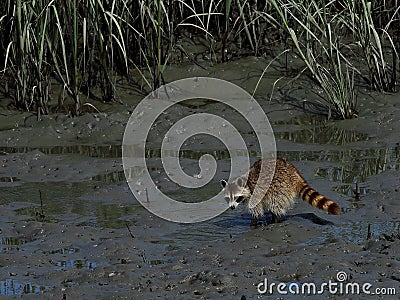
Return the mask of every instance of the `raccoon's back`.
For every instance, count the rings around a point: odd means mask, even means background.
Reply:
[[[249,172],[248,179],[248,186],[251,192],[253,192],[260,177],[259,186],[266,193],[268,189],[271,192],[276,191],[282,193],[297,193],[298,187],[297,188],[298,183],[302,178],[296,168],[291,164],[280,158],[274,159],[273,158],[269,159],[259,160],[254,163]],[[262,173],[262,167],[264,168]]]
[[[305,201],[311,205],[334,214],[340,214],[340,207],[333,201],[320,194],[320,193],[310,186],[295,167],[291,164],[282,159],[279,158],[275,159],[266,159],[255,162],[249,172],[248,179],[248,185],[252,194],[258,182],[260,190],[262,194],[264,205],[267,201],[270,209],[275,209],[278,211],[284,212],[286,206],[290,206],[293,204],[294,198],[298,195]]]
[[[256,161],[249,172],[247,184],[252,195],[252,201],[249,205],[249,209],[252,214],[259,217],[264,214],[265,210],[269,210],[275,215],[280,216],[284,215],[289,208],[293,206],[297,193],[297,184],[301,177],[295,167],[288,163],[282,159],[276,158],[278,159],[269,159]]]

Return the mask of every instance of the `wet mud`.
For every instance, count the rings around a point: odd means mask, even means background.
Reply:
[[[33,114],[2,110],[0,136],[0,298],[47,299],[61,299],[64,293],[70,299],[297,299],[306,296],[274,293],[259,293],[256,286],[265,282],[300,288],[310,282],[320,285],[329,281],[339,283],[337,272],[345,272],[348,282],[371,283],[371,292],[378,288],[396,288],[397,295],[376,295],[371,297],[383,299],[397,299],[400,292],[400,144],[400,95],[360,97],[360,115],[357,119],[338,121],[305,112],[297,107],[269,96],[274,79],[272,75],[258,86],[256,97],[268,116],[275,133],[278,155],[292,162],[315,189],[340,204],[341,214],[337,216],[329,215],[299,200],[279,224],[271,224],[271,216],[267,215],[254,229],[249,226],[251,218],[244,209],[228,210],[221,215],[206,222],[191,224],[175,224],[151,215],[134,197],[125,180],[121,158],[122,135],[130,113],[142,96],[121,90],[120,95],[124,105],[117,104],[100,107],[101,113],[89,113],[73,118],[59,114],[45,116],[38,123]],[[181,201],[197,201],[220,192],[219,180],[229,175],[229,153],[223,146],[207,136],[194,137],[184,144],[180,155],[183,169],[195,174],[200,156],[205,153],[213,154],[218,160],[218,174],[204,189],[183,190],[171,182],[163,171],[160,159],[160,136],[174,119],[197,112],[219,112],[222,116],[229,117],[245,138],[253,161],[261,156],[255,138],[247,124],[216,103],[194,101],[172,107],[165,116],[161,116],[148,140],[147,162],[153,179],[165,193]],[[262,72],[259,61],[253,57],[236,62],[216,66],[211,70],[190,70],[197,75],[216,76],[234,82],[251,92],[259,78],[252,73]],[[330,294],[326,291],[324,295],[314,295],[314,299],[365,299],[366,295]],[[183,76],[182,67],[169,71],[170,80]]]

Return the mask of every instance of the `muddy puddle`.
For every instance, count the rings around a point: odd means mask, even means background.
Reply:
[[[85,156],[89,157],[108,158],[121,158],[121,145],[95,145],[97,146],[89,145],[73,145],[71,146],[56,146],[34,147],[0,147],[0,155],[3,155],[15,153],[26,153],[31,152],[35,150],[48,155],[63,154],[61,155],[73,154]]]
[[[368,140],[368,134],[351,130],[342,129],[334,126],[334,124],[330,123],[322,116],[304,116],[302,117],[297,117],[284,121],[278,121],[274,123],[273,122],[275,138],[278,139],[288,140],[296,143],[305,144],[318,144],[341,145],[345,145],[356,142]]]
[[[339,240],[343,240],[347,242],[361,245],[367,242],[368,240],[377,238],[381,235],[389,235],[393,233],[399,232],[400,228],[400,221],[387,222],[377,222],[359,221],[354,222],[350,222],[333,227],[329,230],[325,230],[320,237],[313,239],[301,244],[304,245],[321,244],[329,242],[336,242]]]
[[[2,237],[0,241],[0,251],[2,252],[19,251],[20,249],[20,247],[19,246],[27,242],[23,239],[21,239],[14,237]]]
[[[281,121],[276,123],[275,139],[289,141],[297,144],[346,145],[346,150],[306,151],[278,151],[278,156],[295,163],[301,161],[324,162],[330,164],[325,167],[317,167],[312,170],[314,176],[323,178],[335,184],[332,190],[346,196],[349,206],[354,206],[356,191],[362,196],[367,195],[369,191],[366,181],[369,176],[379,174],[387,170],[400,170],[400,146],[395,146],[382,149],[349,149],[350,143],[368,140],[368,135],[361,133],[333,127],[325,127],[326,120],[318,117],[314,120],[309,115],[305,118],[295,118],[285,122]],[[127,205],[94,203],[75,199],[82,195],[100,187],[115,183],[122,183],[126,180],[124,171],[120,170],[91,176],[88,180],[75,183],[48,183],[24,183],[16,193],[13,187],[8,190],[6,184],[2,190],[5,196],[2,200],[3,203],[18,201],[32,202],[34,206],[18,209],[16,214],[31,216],[34,220],[39,210],[38,190],[45,189],[45,211],[50,216],[61,215],[67,213],[77,213],[84,216],[95,216],[95,221],[84,222],[78,225],[91,225],[110,228],[121,228],[125,223],[117,219],[128,215],[137,209]],[[0,150],[3,154],[26,153],[37,151],[50,156],[55,155],[77,155],[87,157],[112,158],[121,158],[121,145],[106,145],[100,146],[80,145],[60,146],[34,148],[28,147],[2,147]],[[210,154],[218,160],[228,160],[230,156],[228,150],[201,151],[189,150],[181,150],[178,155],[183,159],[187,159],[186,164],[196,164],[199,158],[205,154]],[[146,149],[146,157],[159,159],[161,155],[161,149]],[[20,182],[18,177],[1,177],[0,182],[7,183]],[[250,156],[253,161],[261,156],[260,151],[250,151]],[[209,195],[200,193],[194,189],[192,197],[200,199]],[[162,164],[150,170],[159,175],[162,170]],[[177,201],[184,201],[185,195],[178,192],[175,196]],[[301,129],[297,128],[283,131],[288,125],[294,125],[306,128]],[[45,222],[57,222],[57,217],[47,217]],[[223,220],[221,224],[229,227],[229,220]],[[209,229],[210,234],[205,238],[212,238],[212,232],[216,229]],[[220,187],[214,183],[213,190]],[[235,220],[235,225],[241,225]]]
[[[8,279],[4,280],[0,280],[0,294],[6,296],[20,296],[24,294],[37,294],[41,292],[42,291],[46,290],[47,286],[39,286],[28,283],[21,283],[12,279]]]
[[[73,269],[86,269],[90,270],[96,268],[98,263],[87,260],[82,260],[78,259],[76,260],[63,260],[57,261],[53,264],[57,267],[62,270]]]

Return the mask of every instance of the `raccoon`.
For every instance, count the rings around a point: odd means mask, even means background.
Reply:
[[[280,222],[281,216],[285,215],[288,209],[293,206],[297,195],[310,204],[318,208],[336,215],[340,213],[340,208],[336,203],[320,194],[308,184],[295,167],[291,164],[282,159],[279,158],[275,159],[257,160],[246,174],[238,177],[231,182],[223,180],[221,182],[223,189],[225,199],[228,203],[231,209],[235,209],[238,205],[242,203],[246,205],[253,218],[252,219],[251,226],[256,226],[259,218],[267,211],[271,212],[274,223]],[[250,198],[254,193],[259,176],[261,181],[257,189],[260,195],[254,195],[255,203],[250,203]],[[261,167],[271,171],[275,163],[275,170],[274,174],[266,172],[261,173]]]

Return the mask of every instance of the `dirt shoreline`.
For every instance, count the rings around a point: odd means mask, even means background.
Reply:
[[[249,228],[250,218],[243,210],[229,211],[207,222],[187,225],[168,222],[150,214],[135,199],[124,181],[119,148],[129,113],[126,107],[134,107],[141,97],[123,95],[125,104],[107,108],[101,113],[93,113],[74,118],[58,114],[43,117],[43,121],[37,122],[26,113],[3,111],[0,135],[0,157],[2,161],[0,188],[1,209],[0,298],[47,299],[61,299],[63,292],[70,299],[298,299],[300,295],[258,294],[257,285],[265,281],[300,287],[306,283],[321,284],[330,281],[337,282],[337,272],[345,272],[349,282],[370,283],[373,288],[397,288],[397,296],[372,296],[381,299],[397,299],[400,292],[399,224],[400,220],[400,157],[399,153],[400,95],[381,96],[378,101],[367,97],[360,99],[360,118],[342,121],[325,121],[279,101],[259,100],[276,132],[278,153],[295,164],[310,183],[322,193],[336,200],[343,209],[340,216],[328,215],[299,201],[280,224],[262,224],[256,229]],[[255,58],[248,58],[235,71],[235,66],[218,66],[206,75],[217,74],[242,86],[252,86],[252,81],[239,79],[239,75],[254,70],[259,63]],[[316,299],[366,299],[365,295],[325,294],[312,297]],[[180,194],[179,190],[164,180],[165,175],[154,172],[154,178],[170,193]],[[355,200],[351,191],[354,187],[353,177],[360,180],[361,200]],[[205,108],[178,107],[171,114],[186,110],[189,114]],[[187,168],[197,162],[189,153],[183,163]],[[42,192],[44,218],[42,218],[38,189]],[[200,150],[213,149],[205,138]],[[228,159],[222,158],[221,163],[223,170],[228,171]],[[214,111],[216,106],[205,106],[206,111]],[[268,94],[265,87],[259,87],[260,93]],[[159,163],[155,159],[153,163],[156,171]],[[217,179],[212,187],[219,188]]]

